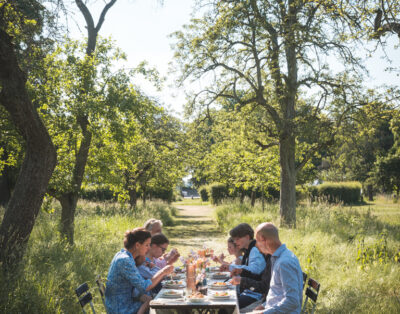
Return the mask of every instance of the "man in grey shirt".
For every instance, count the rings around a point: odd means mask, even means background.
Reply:
[[[301,313],[303,281],[302,271],[298,260],[294,253],[287,249],[285,244],[282,244],[279,238],[278,229],[271,223],[264,223],[257,226],[256,233],[257,247],[263,254],[271,254],[272,273],[269,292],[265,303],[255,309],[255,313]]]

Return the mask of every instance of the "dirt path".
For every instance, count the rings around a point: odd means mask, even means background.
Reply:
[[[179,214],[176,218],[176,224],[171,227],[165,227],[166,232],[170,240],[170,247],[176,247],[181,253],[181,255],[186,255],[191,249],[196,250],[204,246],[212,248],[217,252],[221,252],[226,249],[225,239],[228,237],[218,229],[217,224],[213,215],[214,207],[207,205],[179,205],[175,206],[179,209]]]

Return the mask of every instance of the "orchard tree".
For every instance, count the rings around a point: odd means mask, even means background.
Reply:
[[[27,80],[27,68],[23,66],[29,60],[34,64],[33,53],[39,51],[43,43],[41,34],[46,23],[46,9],[37,1],[4,1],[0,3],[0,104],[4,107],[24,142],[25,157],[0,227],[0,263],[5,271],[15,268],[21,261],[43,199],[47,186],[56,163],[56,153],[49,135],[32,102],[25,85]]]
[[[40,77],[30,81],[30,86],[35,96],[34,102],[37,104],[57,149],[58,157],[58,164],[54,172],[48,188],[48,193],[57,199],[62,207],[61,228],[62,234],[69,241],[73,241],[73,227],[74,215],[70,211],[80,195],[81,186],[84,179],[82,167],[86,168],[86,163],[79,157],[82,153],[82,145],[89,144],[86,136],[90,136],[90,143],[95,136],[102,137],[101,125],[105,119],[112,119],[113,107],[117,105],[109,99],[107,86],[111,85],[117,82],[114,77],[119,73],[114,73],[112,68],[114,60],[123,60],[124,54],[114,48],[112,42],[105,40],[98,40],[97,48],[92,58],[88,62],[85,50],[85,45],[77,41],[67,40],[64,45],[59,47],[45,58]],[[93,82],[85,90],[85,96],[82,95],[82,77]],[[82,132],[82,123],[88,123],[84,132]],[[88,159],[91,151],[87,149],[86,153]],[[86,118],[82,122],[82,115]]]
[[[279,145],[280,179],[280,206],[281,224],[294,227],[296,223],[296,178],[299,172],[321,147],[330,143],[337,124],[332,121],[340,121],[352,103],[352,91],[357,82],[347,73],[352,73],[358,62],[347,42],[351,38],[346,35],[349,30],[347,20],[343,18],[346,12],[336,5],[336,1],[301,1],[297,0],[277,1],[264,1],[250,0],[236,1],[226,0],[224,1],[204,1],[203,12],[209,8],[202,18],[195,19],[180,32],[175,33],[176,43],[176,59],[181,71],[181,82],[187,79],[198,80],[204,78],[210,81],[209,85],[194,95],[192,105],[197,106],[210,106],[215,100],[226,98],[235,103],[240,108],[250,105],[258,105],[269,117],[270,123],[266,131],[264,140],[260,142],[260,147],[269,147],[275,144]],[[322,135],[309,145],[309,149],[303,153],[303,159],[296,164],[296,139],[302,134],[305,123],[309,128],[305,133]],[[335,64],[332,60],[342,60],[343,73],[330,68],[330,64]],[[305,106],[300,106],[302,94],[306,96]],[[276,134],[276,138],[270,143],[268,134]],[[326,114],[335,107],[335,116]],[[340,98],[341,102],[333,102],[335,98]]]

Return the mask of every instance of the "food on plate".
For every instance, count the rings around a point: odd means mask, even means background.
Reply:
[[[166,281],[165,284],[168,285],[183,285],[183,281],[177,280],[168,280],[170,281]]]
[[[192,294],[187,297],[187,298],[192,299],[202,299],[206,297],[201,293],[199,292],[193,292]]]
[[[216,276],[222,276],[227,277],[228,276],[227,273],[221,272],[217,272],[213,275]]]
[[[223,282],[216,282],[212,284],[215,286],[227,286],[227,283]]]
[[[215,297],[225,297],[229,296],[229,293],[227,292],[216,292],[216,293],[212,295]]]
[[[179,295],[180,293],[176,291],[172,290],[168,291],[166,291],[165,290],[164,295]]]

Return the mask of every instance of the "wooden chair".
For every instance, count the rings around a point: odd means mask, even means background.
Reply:
[[[89,303],[93,313],[94,314],[96,313],[94,307],[92,300],[93,300],[92,294],[89,292],[89,288],[87,283],[85,282],[76,289],[75,290],[77,296],[79,301],[78,302],[81,306],[83,313],[86,313],[84,307]]]
[[[96,279],[96,283],[98,287],[99,293],[100,293],[103,304],[105,307],[105,285],[100,275],[97,275]]]
[[[301,313],[306,313],[307,309],[307,305],[309,300],[312,305],[311,312],[311,314],[313,314],[315,310],[317,300],[320,288],[320,284],[315,280],[311,278],[308,279],[308,284],[305,292],[306,298],[303,304],[302,308]]]

